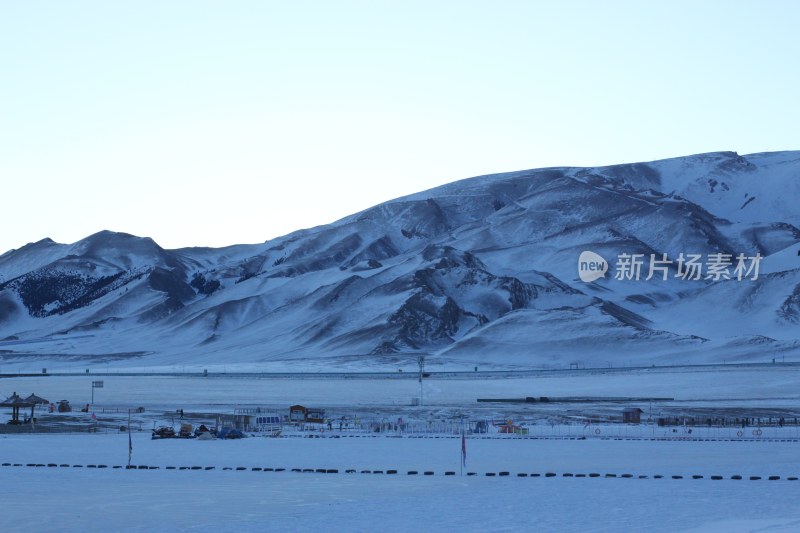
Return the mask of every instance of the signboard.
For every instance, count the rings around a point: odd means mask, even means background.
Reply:
[[[99,381],[93,381],[92,383],[92,387],[95,388],[103,388],[104,384],[105,383],[101,380]]]

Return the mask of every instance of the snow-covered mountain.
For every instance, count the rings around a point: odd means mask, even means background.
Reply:
[[[258,245],[164,250],[151,239],[104,231],[67,246],[46,239],[0,255],[0,358],[18,362],[121,361],[123,365],[276,363],[288,368],[407,365],[424,352],[432,364],[537,367],[576,364],[589,366],[754,361],[800,356],[800,151],[746,155],[722,152],[645,163],[593,168],[549,168],[471,178],[381,204],[329,225],[301,231]],[[684,280],[676,258],[696,254],[708,263],[718,253],[730,258],[726,276]],[[586,284],[578,277],[578,258],[582,251],[592,251],[609,262],[606,277]],[[621,254],[643,254],[642,279],[625,279]],[[735,269],[738,257],[762,257],[757,280],[752,270],[739,281]],[[651,254],[668,261],[665,281],[661,271],[646,281]]]

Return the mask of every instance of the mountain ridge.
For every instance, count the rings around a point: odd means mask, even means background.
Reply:
[[[672,361],[763,360],[773,353],[800,355],[800,341],[794,327],[799,314],[800,260],[792,262],[791,252],[800,247],[800,209],[790,202],[795,190],[800,198],[800,151],[739,155],[734,152],[715,152],[651,162],[588,168],[566,167],[527,170],[470,178],[392,200],[325,225],[298,231],[260,244],[164,249],[150,238],[103,230],[73,244],[58,244],[47,238],[0,255],[0,346],[2,361],[72,361],[79,354],[95,361],[113,353],[134,353],[155,365],[249,363],[295,366],[406,365],[422,353],[442,362],[520,367],[580,363],[590,365],[635,360],[657,364]],[[680,253],[762,255],[766,273],[758,280],[687,281],[676,278],[673,264],[669,279],[633,282],[612,278],[620,253],[678,257]],[[593,283],[582,283],[577,277],[577,257],[585,249],[609,259],[609,275]],[[712,309],[726,317],[714,330],[692,323]],[[749,301],[721,310],[720,301]]]

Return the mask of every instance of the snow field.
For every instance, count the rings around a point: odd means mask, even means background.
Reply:
[[[644,475],[721,475],[800,476],[800,443],[771,441],[694,441],[501,439],[467,437],[467,470],[479,473],[506,471],[513,473],[606,473]],[[246,439],[204,441],[179,439],[151,440],[149,432],[133,432],[133,464],[157,466],[213,466],[219,470],[228,467],[254,467],[318,469],[395,470],[404,474],[408,470],[433,471],[440,476],[446,471],[459,472],[461,445],[459,437],[429,438],[280,438],[251,437]],[[0,439],[0,463],[51,463],[125,465],[127,460],[128,433],[115,434],[79,435],[52,434],[36,435],[3,435]]]
[[[750,531],[768,526],[777,531],[793,531],[800,523],[799,482],[786,481],[784,476],[800,474],[798,443],[748,443],[627,441],[467,440],[467,470],[481,473],[477,477],[443,476],[445,470],[459,471],[460,439],[395,439],[391,438],[347,439],[250,438],[236,441],[150,440],[145,432],[134,435],[133,463],[162,466],[157,470],[0,467],[0,475],[5,476],[3,528],[24,531],[267,531],[408,531],[510,531],[525,528],[543,531],[675,531],[696,528],[700,531]],[[117,465],[127,461],[127,435],[16,435],[0,437],[1,461]],[[727,480],[733,474],[783,475],[780,481]],[[344,474],[345,469],[398,469],[398,475]],[[216,465],[212,471],[166,470],[165,465]],[[295,473],[290,468],[340,468],[340,474]],[[648,479],[605,478],[605,473],[648,475]],[[599,478],[562,477],[564,473],[601,473]],[[249,467],[287,467],[285,472],[251,471]],[[485,477],[484,472],[510,471],[509,477]],[[517,472],[541,473],[541,477],[516,477]],[[715,474],[727,476],[722,482],[708,479]],[[422,476],[424,468],[436,471],[434,476]],[[221,469],[247,465],[247,471]],[[418,476],[408,476],[405,469],[419,470]],[[705,479],[691,479],[692,474],[703,474]],[[559,473],[554,477],[544,477],[545,472]]]
[[[91,381],[101,379],[105,387],[94,392],[96,405],[123,405],[170,409],[193,407],[210,409],[215,406],[228,412],[231,405],[273,405],[284,409],[295,403],[321,407],[343,407],[396,406],[399,415],[410,409],[411,398],[420,396],[420,385],[414,377],[392,379],[372,378],[355,375],[351,378],[316,378],[310,373],[307,378],[274,378],[216,375],[212,377],[168,376],[123,376],[96,373],[67,376],[45,376],[17,377],[0,380],[0,395],[8,396],[14,391],[27,395],[33,392],[52,401],[65,398],[75,405],[89,403],[91,396]],[[669,397],[681,402],[710,402],[714,405],[737,404],[743,401],[792,406],[800,404],[796,385],[800,379],[800,364],[770,365],[723,365],[708,367],[671,367],[543,372],[539,374],[516,376],[508,374],[501,379],[464,376],[457,378],[430,378],[423,381],[424,404],[429,407],[458,405],[463,409],[473,409],[486,406],[477,403],[477,398],[524,398],[528,396],[595,396]]]
[[[797,428],[765,429],[767,437],[786,437],[785,442],[753,439],[737,441],[566,440],[468,437],[466,472],[477,472],[476,476],[460,476],[460,437],[396,438],[366,434],[358,438],[250,438],[232,441],[152,440],[146,423],[141,432],[134,432],[132,464],[160,467],[146,470],[113,469],[128,462],[128,435],[124,432],[89,434],[0,434],[0,464],[70,464],[66,467],[0,466],[4,489],[0,528],[10,531],[63,532],[150,531],[519,531],[717,531],[800,531],[800,482],[786,479],[800,476],[800,443],[793,441]],[[667,396],[676,398],[675,405],[795,408],[798,403],[794,365],[739,368],[563,372],[507,379],[433,379],[424,381],[425,407],[410,407],[406,401],[418,394],[419,383],[410,379],[270,379],[239,377],[60,376],[9,378],[0,381],[3,394],[34,392],[51,400],[68,399],[77,407],[89,401],[92,379],[104,379],[105,387],[94,392],[98,416],[103,406],[146,406],[146,417],[175,411],[231,413],[236,405],[271,405],[282,410],[295,403],[327,408],[331,414],[372,413],[418,419],[478,415],[484,408],[502,414],[512,405],[485,406],[474,401],[479,397],[599,395]],[[603,435],[613,436],[627,426],[599,426]],[[718,437],[719,429],[695,428],[697,436]],[[532,418],[542,416],[541,405],[524,406]],[[291,470],[337,469],[339,474],[304,473]],[[537,424],[531,431],[555,431],[549,424]],[[179,470],[193,465],[214,470]],[[281,468],[285,471],[256,471],[252,468]],[[380,470],[383,474],[359,473]]]

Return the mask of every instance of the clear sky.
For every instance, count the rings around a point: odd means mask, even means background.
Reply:
[[[0,0],[0,252],[46,237],[71,243],[104,228],[151,237],[166,248],[260,242],[294,230],[326,223],[386,200],[474,175],[555,165],[585,166],[640,161],[719,150],[751,152],[799,149],[800,115],[800,1],[667,1],[360,1],[26,1]]]

